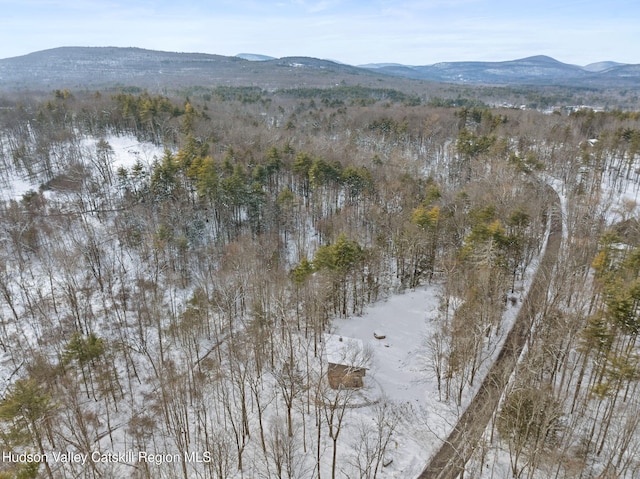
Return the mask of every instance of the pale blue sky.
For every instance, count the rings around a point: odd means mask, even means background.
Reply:
[[[239,53],[258,53],[276,57],[300,55],[331,59],[351,64],[394,62],[416,65],[465,60],[500,61],[540,54],[548,55],[566,63],[583,64],[606,60],[640,64],[640,3],[636,0],[534,0],[396,0],[215,0],[211,1],[91,0],[0,0],[0,59],[60,46],[130,46],[171,51],[198,52],[232,55]]]

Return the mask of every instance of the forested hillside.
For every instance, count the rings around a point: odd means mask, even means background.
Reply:
[[[640,330],[640,218],[636,200],[640,183],[640,114],[629,111],[538,111],[419,101],[416,96],[389,89],[354,87],[266,91],[252,87],[219,87],[166,96],[134,91],[88,93],[58,90],[47,96],[4,97],[0,104],[0,445],[0,477],[92,478],[415,477],[446,435],[435,427],[429,413],[444,405],[456,419],[497,353],[509,326],[506,313],[521,303],[548,237],[552,214],[562,214],[563,240],[524,353],[465,477],[637,477],[640,473],[640,422],[638,334]],[[335,332],[335,321],[352,321],[383,302],[411,291],[426,291],[438,306],[413,334],[421,338],[421,374],[437,392],[416,404],[394,400],[383,393],[365,394],[377,380],[371,351],[362,351],[366,391],[329,387],[325,333]],[[391,337],[399,321],[390,315],[384,332]],[[555,210],[549,185],[560,195],[561,211]]]

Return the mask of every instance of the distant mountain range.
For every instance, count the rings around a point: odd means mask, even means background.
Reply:
[[[149,50],[136,48],[100,47],[62,47],[0,60],[0,89],[54,89],[58,88],[81,89],[107,88],[117,86],[133,86],[155,90],[167,88],[183,88],[193,86],[229,85],[242,86],[257,86],[268,89],[308,86],[328,86],[351,76],[377,77],[381,76],[363,69],[312,58],[298,57],[252,61],[245,58],[198,53],[181,53]],[[252,60],[268,58],[263,56],[246,54]]]
[[[374,69],[381,73],[415,79],[454,83],[497,84],[503,85],[522,84],[588,86],[599,87],[631,85],[640,87],[640,65],[632,65],[613,62],[604,62],[594,63],[583,67],[560,62],[550,57],[540,55],[517,60],[498,62],[447,62],[424,66],[411,66],[396,64],[377,64],[363,65],[364,68]]]
[[[547,85],[586,86],[595,88],[618,87],[640,87],[640,65],[601,62],[582,67],[563,63],[546,56],[535,56],[517,60],[500,62],[449,62],[423,66],[413,66],[391,63],[351,66],[332,61],[306,57],[275,58],[263,55],[243,53],[234,57],[199,53],[179,53],[130,48],[104,47],[62,47],[0,60],[0,89],[91,88],[121,86],[136,86],[144,88],[170,88],[174,87],[224,85],[259,86],[263,88],[318,87],[335,85],[339,81],[352,80],[360,84],[369,84],[394,79],[421,80],[443,83],[499,85]]]

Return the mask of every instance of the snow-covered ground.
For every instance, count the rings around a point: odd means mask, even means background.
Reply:
[[[499,335],[489,347],[491,356],[483,363],[473,387],[465,388],[461,406],[457,406],[454,399],[448,402],[440,400],[436,379],[429,366],[429,355],[426,342],[439,328],[438,320],[441,290],[439,282],[395,295],[367,307],[363,315],[334,320],[331,333],[362,340],[372,353],[372,359],[365,378],[365,388],[351,406],[341,443],[354,445],[358,440],[358,424],[373,420],[375,405],[387,399],[393,404],[397,413],[394,417],[397,422],[385,457],[393,461],[379,472],[379,478],[399,478],[416,477],[449,432],[458,417],[475,394],[515,318],[536,268],[536,261],[528,268],[524,281],[517,285],[516,303],[507,305]],[[148,166],[163,154],[163,148],[150,144],[142,144],[132,136],[109,136],[104,139],[111,147],[110,165],[114,172],[120,167],[129,168],[139,161]],[[0,199],[18,199],[29,190],[37,190],[40,186],[15,175],[0,185]],[[82,141],[82,148],[95,155],[99,139],[87,138]],[[346,455],[340,459],[347,462]],[[352,450],[343,454],[353,454]]]
[[[334,320],[334,333],[361,340],[373,353],[370,369],[365,377],[368,399],[373,401],[382,397],[392,401],[401,413],[387,455],[394,462],[382,471],[381,477],[398,478],[417,477],[440,445],[473,397],[500,348],[519,310],[521,302],[536,271],[537,260],[528,269],[523,282],[518,283],[516,296],[518,300],[515,305],[510,302],[504,314],[500,336],[491,347],[491,357],[483,364],[473,387],[465,387],[461,408],[457,407],[453,399],[447,402],[440,400],[437,388],[437,380],[430,368],[426,340],[438,330],[438,311],[442,285],[436,284],[394,295],[367,308],[362,316]],[[353,412],[353,417],[371,417],[372,413],[369,406],[364,406]],[[376,340],[374,333],[385,338]]]
[[[640,182],[637,174],[626,177],[620,175],[621,168],[609,168],[602,176],[598,186],[597,182],[595,190],[599,201],[594,206],[595,216],[604,219],[605,224],[610,227],[621,221],[633,218],[638,219],[640,214],[639,201]],[[500,441],[497,435],[491,440],[492,435],[488,428],[485,432],[485,439],[488,445],[482,465],[475,457],[467,466],[471,477],[477,477],[481,479],[491,479],[511,477],[511,471],[510,454],[506,445]],[[563,181],[549,176],[545,176],[545,181],[556,190],[560,198],[563,222],[563,243],[568,241],[570,233],[570,229],[567,221],[570,214],[567,188]],[[535,479],[543,479],[553,474],[558,477],[560,469],[550,471],[541,469],[529,471]],[[597,471],[606,469],[605,464],[598,464],[599,459],[595,457],[595,462],[592,466],[592,472],[599,477],[614,477],[612,476],[598,475]],[[626,427],[624,421],[624,414],[616,418],[620,423],[612,427],[612,432],[615,427]],[[637,172],[640,166],[636,160],[630,169]],[[587,430],[592,424],[591,420],[587,420]],[[596,413],[592,412],[585,415],[595,417]],[[588,476],[589,472],[583,472],[584,477],[596,477]],[[586,175],[592,175],[593,171],[589,169]],[[601,407],[594,402],[592,408]],[[630,477],[626,475],[617,477]],[[630,410],[634,409],[629,405]],[[638,443],[637,439],[633,442]]]
[[[423,402],[428,394],[432,394],[432,384],[425,379],[424,341],[438,312],[438,286],[420,288],[403,294],[393,296],[368,308],[363,316],[334,320],[334,326],[337,334],[362,340],[373,353],[373,359],[368,378],[380,391],[393,401],[415,403]],[[374,333],[385,338],[376,340]]]
[[[151,143],[142,143],[132,135],[116,136],[118,135],[109,135],[103,139],[109,144],[113,152],[111,163],[113,171],[117,171],[119,167],[130,168],[139,161],[145,166],[150,165],[157,159],[160,159],[164,153],[164,148]],[[89,137],[82,142],[86,147],[95,149],[99,140]]]
[[[435,380],[430,380],[425,359],[425,340],[432,329],[438,312],[438,286],[421,288],[391,297],[369,307],[362,316],[334,320],[335,334],[362,340],[372,353],[371,367],[365,378],[367,395],[375,401],[384,396],[403,412],[392,439],[392,444],[387,454],[394,462],[388,467],[383,469],[381,477],[415,477],[420,473],[432,448],[437,442],[437,437],[428,430],[430,412],[442,409],[443,405],[432,402],[437,396]],[[353,417],[372,417],[371,407],[363,407],[353,411]],[[374,333],[385,338],[376,340]]]
[[[111,134],[103,138],[111,148],[109,160],[114,173],[121,167],[130,168],[139,161],[146,166],[151,165],[156,159],[160,159],[164,153],[163,147],[150,143],[142,143],[132,135],[126,135],[120,136]],[[2,171],[0,177],[0,200],[6,201],[11,199],[18,200],[26,193],[30,191],[38,191],[41,185],[26,174],[13,171]],[[80,143],[80,148],[86,153],[82,156],[87,158],[96,157],[97,146],[100,140],[93,137],[84,137]]]

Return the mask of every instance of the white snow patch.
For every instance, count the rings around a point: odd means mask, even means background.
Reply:
[[[371,379],[378,383],[386,396],[395,401],[408,402],[424,402],[429,387],[425,379],[424,366],[421,362],[424,347],[423,345],[430,323],[436,318],[438,305],[437,286],[416,289],[401,295],[393,296],[386,301],[378,303],[368,308],[363,316],[334,320],[335,333],[350,338],[358,339],[373,352]],[[375,339],[374,332],[385,331],[385,339]]]
[[[130,168],[139,161],[146,166],[151,165],[157,158],[158,160],[164,155],[164,147],[148,142],[140,142],[135,136],[131,135],[118,136],[116,135],[108,135],[102,139],[107,142],[113,151],[113,155],[111,165],[114,171],[121,167]],[[93,137],[91,137],[84,140],[86,146],[95,149],[100,140]]]

